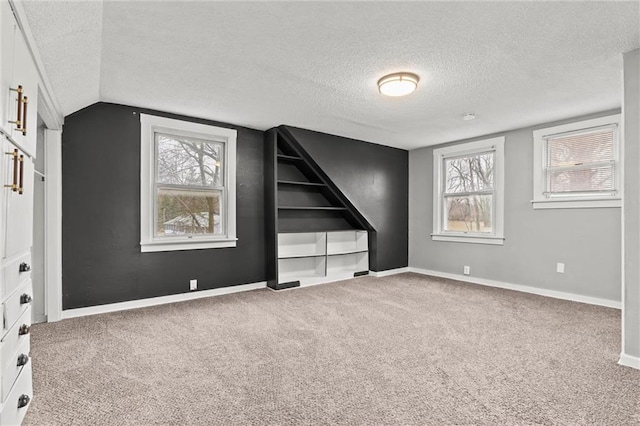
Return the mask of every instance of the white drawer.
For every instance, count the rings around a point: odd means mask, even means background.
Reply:
[[[29,352],[30,354],[30,339],[25,339],[20,345],[17,351],[8,359],[3,359],[2,362],[3,363],[0,375],[0,386],[1,390],[0,395],[0,401],[4,402],[9,394],[20,373],[30,361]]]
[[[21,424],[33,396],[32,385],[32,376],[31,363],[28,363],[22,370],[9,395],[3,405],[0,414],[0,425],[5,426],[17,426]]]
[[[3,324],[2,337],[12,327],[20,316],[31,304],[33,296],[32,283],[30,278],[8,297],[7,297],[2,305],[3,319]]]
[[[5,264],[0,274],[0,301],[1,301],[14,292],[17,287],[27,279],[31,277],[31,253],[26,253]]]
[[[2,341],[1,349],[2,353],[0,357],[3,367],[10,360],[14,353],[16,353],[22,343],[30,338],[31,314],[31,307],[29,306],[22,314],[9,331],[5,335]]]

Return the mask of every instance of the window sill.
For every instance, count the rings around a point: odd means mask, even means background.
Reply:
[[[474,236],[457,235],[435,234],[431,234],[432,241],[460,242],[459,243],[483,244],[492,245],[504,245],[504,237],[472,235]]]
[[[185,240],[166,242],[167,241],[141,243],[140,246],[141,252],[155,252],[170,251],[193,250],[219,248],[231,248],[236,247],[237,238],[229,239],[210,241],[193,241]]]
[[[594,199],[584,200],[569,199],[535,200],[531,201],[533,209],[561,209],[584,208],[618,208],[622,207],[622,198],[610,198],[608,199]]]

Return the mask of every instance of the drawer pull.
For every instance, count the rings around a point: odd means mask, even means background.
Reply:
[[[22,130],[23,123],[22,116],[23,92],[23,88],[20,84],[16,89],[10,87],[10,91],[13,91],[17,93],[17,117],[15,121],[9,121],[9,123],[15,124],[17,130]]]
[[[22,408],[28,405],[30,401],[30,397],[28,395],[24,394],[20,396],[18,400],[18,409]]]
[[[13,164],[13,177],[12,184],[10,185],[4,185],[4,187],[12,188],[11,189],[12,191],[17,192],[18,190],[18,170],[19,152],[16,148],[11,152],[6,152],[6,154],[12,156]]]
[[[24,155],[20,155],[19,158],[20,169],[19,172],[19,183],[18,192],[21,196],[24,192]]]
[[[19,266],[19,271],[20,273],[27,272],[31,270],[31,266],[28,264],[24,262],[21,262]]]
[[[20,303],[21,305],[30,303],[31,301],[32,303],[32,297],[28,294],[25,293],[20,296]]]
[[[22,132],[23,136],[27,136],[27,112],[28,100],[27,96],[23,96],[23,113]]]
[[[29,360],[29,356],[26,354],[22,354],[18,356],[17,361],[17,367],[19,367],[23,366],[27,364]]]
[[[19,336],[29,334],[30,330],[30,326],[24,324],[19,328],[18,332]]]

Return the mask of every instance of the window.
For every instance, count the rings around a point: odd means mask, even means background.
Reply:
[[[620,115],[613,115],[534,131],[534,192],[533,207],[537,209],[550,208],[621,207],[621,173],[619,161],[619,131]]]
[[[235,199],[236,130],[153,116],[141,113],[141,251],[146,252],[231,247],[236,246]]]
[[[486,140],[456,145],[434,150],[434,207],[432,239],[436,241],[447,241],[489,244],[503,244],[504,164],[504,136]]]

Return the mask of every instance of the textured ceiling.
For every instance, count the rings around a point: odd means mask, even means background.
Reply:
[[[66,115],[100,100],[162,110],[262,129],[286,124],[408,149],[492,133],[621,106],[621,53],[640,47],[640,2],[297,2],[258,2],[108,1],[102,2],[24,1],[24,9],[54,91]],[[412,71],[422,78],[417,92],[404,98],[386,98],[377,93],[376,82],[382,75],[399,71]],[[476,112],[477,120],[461,121],[463,112]]]

